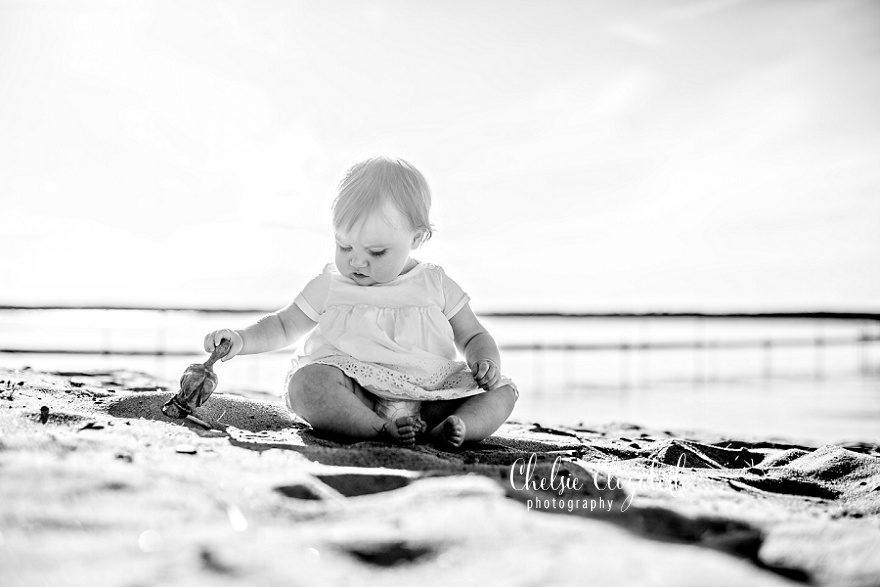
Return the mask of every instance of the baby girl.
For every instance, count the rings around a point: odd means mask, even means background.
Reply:
[[[241,330],[222,329],[209,333],[204,340],[205,351],[211,351],[226,337],[233,343],[223,361],[240,354],[262,353],[287,346],[309,333],[292,364],[285,390],[286,403],[295,414],[309,422],[314,429],[358,439],[381,439],[404,444],[425,440],[447,448],[456,448],[466,441],[481,441],[496,431],[509,416],[519,395],[514,383],[502,375],[498,346],[470,308],[468,295],[440,267],[411,258],[412,252],[433,235],[429,218],[431,194],[424,176],[406,161],[381,156],[356,164],[345,174],[332,207],[336,244],[335,261],[308,283],[290,305]],[[465,361],[457,360],[456,348]]]

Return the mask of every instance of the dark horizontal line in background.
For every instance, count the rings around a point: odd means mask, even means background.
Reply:
[[[528,350],[532,351],[539,350],[564,351],[623,350],[677,350],[700,349],[763,348],[780,348],[822,346],[847,346],[870,342],[880,342],[880,336],[872,336],[864,335],[859,337],[785,339],[694,341],[666,341],[643,343],[543,343],[508,344],[499,346],[500,350],[515,351]]]
[[[98,350],[76,349],[17,349],[0,349],[0,354],[30,354],[53,355],[81,355],[108,356],[112,355],[121,356],[191,356],[206,354],[204,353],[192,351],[161,351],[139,350]]]
[[[849,346],[870,342],[880,342],[880,336],[855,337],[747,340],[701,341],[676,341],[641,343],[531,343],[498,345],[501,351],[557,351],[650,350],[724,349],[739,348],[761,348],[765,349],[818,346]],[[199,351],[174,350],[162,351],[140,350],[86,350],[54,349],[0,349],[0,353],[17,354],[61,354],[94,355],[149,356],[194,356],[204,354]],[[291,351],[272,351],[277,354]]]
[[[880,313],[872,312],[855,312],[803,311],[801,312],[740,312],[722,313],[700,312],[644,312],[640,313],[608,312],[479,312],[479,316],[503,318],[735,318],[758,319],[826,319],[849,320],[871,320],[880,321]],[[0,311],[86,310],[143,311],[168,312],[253,314],[264,314],[276,311],[263,308],[237,308],[159,307],[108,305],[52,305],[40,306],[0,305]]]
[[[572,313],[550,312],[516,313],[512,312],[489,312],[478,314],[482,316],[500,317],[533,318],[561,317],[566,318],[734,318],[757,319],[835,319],[858,320],[873,320],[880,321],[880,313],[860,312],[772,312],[736,313],[677,312],[613,313]]]

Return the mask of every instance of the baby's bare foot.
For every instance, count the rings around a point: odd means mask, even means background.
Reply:
[[[450,414],[442,424],[440,430],[440,440],[453,448],[457,448],[461,446],[464,441],[466,429],[464,421],[460,417]]]
[[[417,435],[422,433],[425,428],[425,423],[420,419],[409,417],[403,417],[393,421],[386,421],[379,432],[380,438],[387,441],[402,444],[414,444],[416,440]]]

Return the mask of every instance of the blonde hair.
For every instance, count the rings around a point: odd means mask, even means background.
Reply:
[[[431,201],[431,193],[424,176],[413,166],[402,159],[380,156],[365,160],[356,164],[349,169],[340,183],[332,206],[334,229],[345,231],[351,230],[357,222],[363,220],[368,214],[382,210],[385,204],[390,202],[408,223],[412,230],[423,234],[422,243],[433,235],[433,227],[429,220]]]

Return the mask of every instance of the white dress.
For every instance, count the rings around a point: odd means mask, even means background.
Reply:
[[[363,287],[339,273],[334,264],[328,264],[320,275],[311,281],[295,299],[295,304],[317,324],[292,362],[294,370],[315,363],[337,367],[377,397],[376,412],[389,419],[418,413],[420,401],[454,399],[483,393],[465,362],[457,359],[450,319],[468,303],[469,297],[439,266],[419,262],[413,269],[388,283]],[[503,383],[512,384],[508,378]]]

